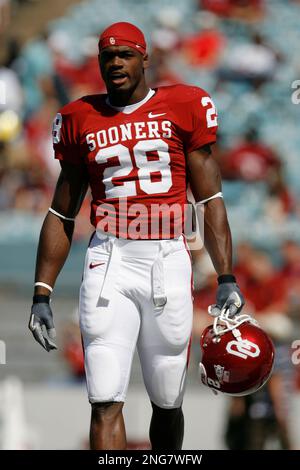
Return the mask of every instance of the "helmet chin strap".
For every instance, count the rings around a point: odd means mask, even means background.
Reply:
[[[214,319],[213,329],[216,336],[220,336],[227,332],[232,331],[237,340],[241,340],[241,336],[239,331],[233,331],[237,330],[240,325],[246,322],[249,322],[257,326],[259,326],[257,321],[254,318],[247,314],[242,314],[236,315],[230,319],[229,314],[229,308],[223,308],[220,315]]]

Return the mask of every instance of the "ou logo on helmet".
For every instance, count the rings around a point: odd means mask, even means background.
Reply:
[[[230,354],[237,356],[243,359],[247,359],[249,357],[258,357],[260,354],[260,350],[257,344],[254,343],[248,340],[244,340],[240,339],[241,340],[233,340],[227,343],[226,347],[226,351]]]

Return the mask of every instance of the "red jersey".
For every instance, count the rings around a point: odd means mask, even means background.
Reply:
[[[160,239],[177,237],[182,233],[186,202],[186,154],[216,140],[217,118],[215,107],[209,95],[203,90],[193,86],[175,85],[156,89],[155,94],[137,109],[129,114],[114,109],[107,102],[107,95],[93,95],[84,97],[63,107],[56,116],[53,127],[53,135],[55,158],[77,165],[83,164],[87,166],[92,196],[91,209],[91,223],[100,230],[122,237],[135,239],[144,238]]]

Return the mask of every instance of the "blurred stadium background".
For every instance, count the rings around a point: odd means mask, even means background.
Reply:
[[[151,86],[184,82],[204,87],[212,96],[219,112],[220,132],[214,155],[221,165],[224,181],[223,188],[235,245],[235,270],[247,301],[246,309],[256,316],[276,343],[277,358],[273,377],[263,391],[245,400],[215,396],[198,384],[199,334],[209,322],[206,310],[215,292],[216,279],[206,252],[193,252],[195,280],[195,317],[193,343],[185,403],[186,431],[184,447],[188,449],[300,448],[300,367],[292,363],[292,343],[300,337],[300,135],[299,128],[300,108],[292,83],[300,77],[300,63],[298,49],[300,41],[300,1],[292,0],[79,0],[0,0],[0,303],[0,339],[6,343],[7,365],[0,365],[0,449],[75,449],[88,447],[89,406],[86,400],[81,347],[77,323],[77,301],[84,254],[91,229],[89,222],[89,201],[85,202],[77,222],[72,252],[56,286],[53,302],[59,346],[59,352],[47,354],[33,340],[27,328],[32,292],[36,248],[41,224],[50,203],[54,184],[59,171],[59,164],[53,159],[51,141],[52,120],[61,105],[82,95],[105,91],[97,69],[97,35],[109,24],[116,21],[135,22],[146,34],[151,55],[151,66],[147,74]],[[150,411],[137,359],[134,363],[125,414],[130,448],[147,448]]]

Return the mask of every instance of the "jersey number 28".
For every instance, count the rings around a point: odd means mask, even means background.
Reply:
[[[168,192],[172,185],[172,180],[170,164],[170,156],[168,150],[168,144],[161,139],[139,141],[133,148],[133,161],[128,148],[122,144],[118,144],[99,150],[95,158],[96,162],[100,164],[106,163],[114,157],[118,157],[119,164],[106,167],[103,173],[103,181],[105,188],[106,198],[115,198],[137,196],[137,184],[139,184],[140,189],[147,194],[156,194]],[[157,152],[158,159],[154,160],[149,160],[146,153]],[[137,170],[137,178],[130,179],[130,174],[135,167]],[[152,181],[151,175],[159,173],[159,177],[157,181]],[[116,178],[120,178],[119,183],[112,180]]]

